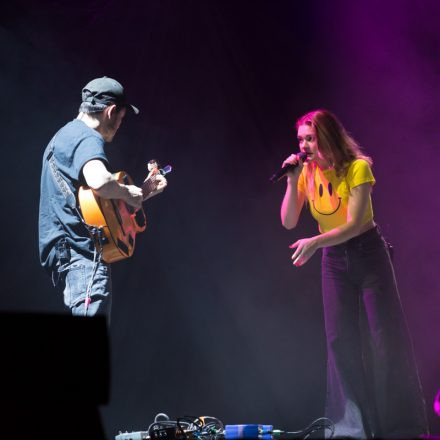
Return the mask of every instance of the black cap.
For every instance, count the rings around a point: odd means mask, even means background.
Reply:
[[[100,104],[109,105],[114,104],[124,106],[132,109],[135,114],[139,113],[138,108],[126,102],[126,99],[123,86],[117,81],[111,78],[104,76],[104,77],[95,79],[89,82],[82,90],[82,102],[88,102],[92,104]]]

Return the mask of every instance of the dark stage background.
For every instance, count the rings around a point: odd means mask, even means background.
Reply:
[[[267,180],[288,154],[297,150],[293,126],[296,117],[319,106],[332,109],[375,161],[374,170],[377,182],[373,193],[376,219],[396,247],[395,267],[415,346],[433,432],[440,434],[440,424],[431,407],[434,396],[440,386],[440,319],[438,232],[439,64],[438,1],[212,1],[170,0],[69,2],[56,0],[31,3],[20,0],[3,7],[0,15],[3,187],[3,245],[1,310],[64,313],[61,295],[57,294],[38,263],[37,230],[40,167],[43,150],[53,133],[76,116],[82,87],[93,77],[105,75],[119,79],[142,113],[137,117],[127,117],[115,141],[106,148],[114,169],[125,169],[140,183],[146,172],[146,162],[153,157],[175,166],[165,193],[145,204],[150,229],[138,238],[135,257],[113,266],[114,295],[111,331],[112,383],[110,403],[101,412],[109,439],[120,430],[144,430],[161,410],[173,417],[187,415],[214,415],[226,423],[271,423],[282,429],[299,429],[323,414],[325,382],[325,355],[318,255],[300,269],[291,266],[288,244],[318,231],[308,212],[295,231],[282,230],[278,214],[285,183],[273,185]],[[80,351],[85,340],[71,348]]]

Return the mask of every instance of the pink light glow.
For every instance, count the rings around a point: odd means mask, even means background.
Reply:
[[[434,410],[436,414],[440,417],[440,390],[439,390],[434,400]]]

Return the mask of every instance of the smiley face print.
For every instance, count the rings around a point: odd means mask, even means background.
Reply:
[[[334,173],[327,173],[324,171],[319,170],[315,176],[315,185],[314,198],[311,200],[313,208],[318,214],[329,216],[335,214],[341,207],[341,199],[336,190],[339,182],[335,181],[331,181],[334,179],[328,178]]]

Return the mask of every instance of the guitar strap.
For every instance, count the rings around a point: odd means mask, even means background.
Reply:
[[[88,225],[85,221],[79,209],[78,209],[75,196],[66,182],[59,171],[54,159],[54,144],[58,131],[52,139],[49,146],[48,154],[47,158],[51,172],[54,178],[54,179],[63,195],[64,196],[69,207],[76,212],[82,223],[90,234],[91,234],[94,239],[96,237],[98,228]]]

